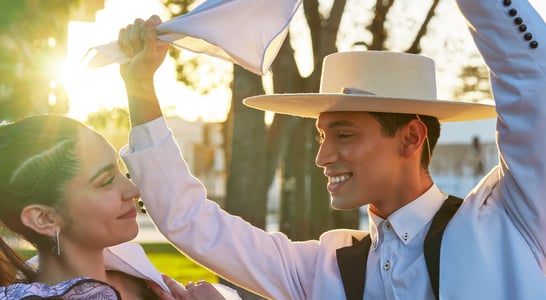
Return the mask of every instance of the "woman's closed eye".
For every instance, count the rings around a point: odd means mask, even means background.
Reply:
[[[115,175],[111,175],[113,176],[110,176],[104,181],[100,184],[100,187],[104,187],[109,185],[112,184],[115,178]]]

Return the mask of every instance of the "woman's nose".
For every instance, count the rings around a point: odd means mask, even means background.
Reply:
[[[127,187],[123,193],[123,199],[126,200],[130,200],[140,198],[141,194],[141,192],[139,188],[130,180],[127,178],[123,180],[127,181],[126,182]]]

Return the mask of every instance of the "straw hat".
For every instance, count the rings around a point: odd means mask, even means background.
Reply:
[[[420,55],[382,51],[352,51],[332,54],[325,57],[323,67],[320,89],[320,93],[300,93],[263,95],[246,98],[243,102],[247,106],[262,110],[283,114],[312,118],[317,118],[321,112],[348,111],[365,111],[401,113],[427,115],[437,117],[442,122],[468,121],[497,117],[494,105],[482,104],[456,101],[438,100],[436,94],[435,70],[434,63],[431,59]]]

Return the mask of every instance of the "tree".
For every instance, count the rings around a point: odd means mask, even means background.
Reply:
[[[454,97],[458,99],[463,99],[467,101],[479,102],[481,101],[488,100],[492,101],[492,94],[490,89],[489,72],[486,66],[482,64],[483,65],[468,65],[463,67],[459,76],[463,83],[454,92]]]
[[[67,29],[71,9],[77,6],[79,0],[50,0],[46,1],[28,0],[0,0],[0,120],[12,120],[28,115],[40,113],[64,113],[68,111],[68,99],[65,91],[60,82],[57,71],[66,55]]]

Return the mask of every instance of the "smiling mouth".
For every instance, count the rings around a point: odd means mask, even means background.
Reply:
[[[342,175],[338,176],[335,176],[329,177],[329,183],[334,184],[338,184],[343,182],[347,180],[352,177],[349,175]]]

